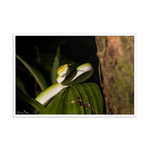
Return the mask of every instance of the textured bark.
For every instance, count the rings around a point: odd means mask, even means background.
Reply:
[[[106,104],[106,113],[109,114],[134,114],[134,37],[132,36],[98,36],[95,38],[97,49],[97,55],[99,59],[99,72],[100,84],[103,90],[104,99]]]

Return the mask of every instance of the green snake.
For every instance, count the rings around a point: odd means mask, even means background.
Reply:
[[[84,64],[83,64],[77,67],[75,71],[74,72],[70,74],[69,67],[71,64],[70,65],[66,64],[60,67],[57,71],[58,76],[56,80],[58,82],[54,84],[46,89],[34,99],[36,100],[43,105],[44,104],[52,98],[59,92],[63,89],[74,84],[80,83],[85,81],[86,80],[92,75],[94,70],[91,64],[90,63],[86,63]]]

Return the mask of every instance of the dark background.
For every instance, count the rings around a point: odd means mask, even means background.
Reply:
[[[16,54],[20,56],[22,58],[30,65],[40,71],[43,75],[47,82],[48,86],[51,86],[51,70],[58,45],[60,48],[60,65],[62,65],[68,63],[74,63],[73,67],[76,67],[84,63],[91,63],[94,68],[94,74],[85,82],[96,82],[99,86],[98,69],[98,59],[96,55],[96,48],[95,37],[93,36],[16,36]],[[31,97],[35,98],[36,96],[36,92],[40,90],[40,89],[35,80],[28,70],[26,68],[20,61],[16,59],[16,76],[18,76],[23,82],[25,86],[27,92]],[[17,100],[16,105],[16,113],[19,109],[20,112],[24,110],[28,111],[30,114],[30,107],[27,103]],[[20,90],[17,88],[16,86],[16,90]]]

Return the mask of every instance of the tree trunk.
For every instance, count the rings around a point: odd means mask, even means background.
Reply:
[[[132,36],[97,36],[95,38],[97,49],[97,55],[99,59],[99,72],[100,84],[103,90],[103,93],[106,106],[106,113],[109,114],[134,114],[134,37]]]

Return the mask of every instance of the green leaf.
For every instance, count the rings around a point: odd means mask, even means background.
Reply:
[[[92,83],[88,83],[88,84],[90,88],[93,93],[96,100],[97,105],[99,114],[103,114],[104,112],[104,101],[100,90],[98,86],[96,85],[98,84]]]
[[[44,113],[49,114],[103,114],[105,113],[104,108],[104,101],[99,88],[96,83],[84,83],[80,84],[75,84],[67,88],[60,91],[50,103],[46,108]]]
[[[79,93],[75,85],[71,85],[73,86],[70,86],[69,91],[70,97],[68,101],[68,112],[66,113],[71,114],[85,114],[85,109],[84,111],[83,105],[81,105],[79,104],[81,99],[80,91]]]
[[[19,59],[17,60],[20,60],[23,64],[29,71],[33,76],[39,85],[42,91],[46,89],[48,87],[46,82],[43,76],[39,71],[32,67],[25,61],[20,57],[17,55],[15,56]]]
[[[42,113],[43,111],[44,113],[45,107],[42,105],[37,101],[31,97],[21,92],[17,91],[17,94],[16,95],[17,99],[24,101],[30,104],[35,108]]]
[[[59,68],[60,64],[60,47],[58,47],[57,50],[54,60],[51,73],[51,80],[52,84],[55,84],[56,83],[57,73],[57,69]]]
[[[94,114],[98,114],[99,113],[98,108],[99,103],[97,103],[97,101],[93,92],[92,91],[91,86],[90,88],[90,83],[84,83],[81,85],[85,88],[84,89],[86,92],[88,96],[90,102],[90,106],[92,109],[92,113]]]
[[[54,98],[53,101],[48,104],[44,112],[42,113],[47,114],[57,114],[57,109],[62,96],[66,90],[68,88],[64,88],[66,89],[62,89]]]
[[[85,114],[92,114],[91,108],[90,105],[91,105],[89,99],[91,98],[89,97],[88,96],[83,86],[81,85],[83,84],[77,84],[75,85],[79,92],[80,92],[81,96],[81,101],[85,109]],[[87,86],[88,86],[88,85],[87,84]]]
[[[21,79],[17,76],[16,79],[16,84],[19,89],[24,93],[27,95],[29,94],[27,93],[24,85]]]
[[[66,89],[61,98],[58,105],[57,110],[57,114],[66,114],[67,108],[67,103],[68,99],[67,95],[68,97],[68,92],[69,88],[66,88]]]

